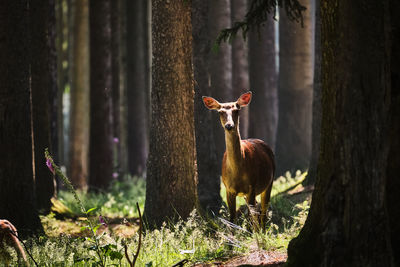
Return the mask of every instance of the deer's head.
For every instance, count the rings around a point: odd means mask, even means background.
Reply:
[[[218,101],[211,97],[203,96],[203,101],[206,107],[211,110],[217,110],[220,115],[220,120],[222,125],[225,130],[230,131],[233,129],[237,129],[239,120],[239,110],[243,107],[248,105],[251,100],[252,94],[249,90],[249,92],[242,94],[236,102],[219,103]]]

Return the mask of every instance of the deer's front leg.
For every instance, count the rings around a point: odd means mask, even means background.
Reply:
[[[230,214],[230,222],[232,222],[233,223],[236,217],[236,194],[232,193],[227,191],[227,201]]]
[[[259,227],[258,218],[256,210],[256,198],[255,191],[252,186],[250,186],[249,191],[249,192],[246,196],[246,200],[248,208],[249,213],[249,217],[251,220],[255,230],[257,231]]]

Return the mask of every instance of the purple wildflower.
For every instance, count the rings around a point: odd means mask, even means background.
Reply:
[[[46,164],[50,171],[54,174],[55,174],[55,171],[53,167],[50,159],[49,158],[46,160]]]
[[[112,175],[113,179],[117,179],[119,175],[117,172],[113,172]]]
[[[108,226],[106,222],[105,221],[104,217],[101,215],[99,215],[99,221],[103,226],[107,227]]]
[[[114,137],[113,140],[114,143],[119,143],[119,138],[118,137]]]

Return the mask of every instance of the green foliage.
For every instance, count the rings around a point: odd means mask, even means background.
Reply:
[[[304,222],[308,212],[309,206],[307,201],[298,202],[285,195],[284,192],[299,185],[306,175],[298,172],[294,178],[289,174],[276,180],[274,184],[271,202],[271,209],[265,232],[250,231],[253,227],[247,216],[243,213],[237,225],[231,223],[224,219],[228,217],[227,211],[223,210],[220,218],[212,219],[202,218],[195,210],[186,221],[180,221],[175,224],[165,223],[159,230],[152,230],[144,229],[140,252],[137,259],[136,266],[170,266],[186,259],[192,264],[199,262],[223,261],[231,257],[262,249],[284,251],[293,237],[297,236]],[[48,237],[33,238],[25,242],[34,258],[40,266],[95,266],[103,264],[107,266],[129,266],[124,254],[124,245],[127,246],[130,259],[136,251],[139,241],[138,225],[125,226],[137,231],[128,237],[117,234],[106,221],[102,226],[93,223],[92,228],[87,223],[88,217],[101,213],[107,217],[136,216],[133,202],[139,200],[142,207],[144,203],[145,183],[143,179],[127,177],[121,182],[114,182],[108,193],[99,194],[79,192],[75,195],[71,192],[64,192],[60,195],[64,204],[79,215],[85,215],[86,219],[80,222],[71,220],[70,224],[74,226],[80,230],[72,236],[68,229],[60,237],[49,234],[59,228],[64,221],[57,220],[53,214],[41,218]],[[80,208],[76,201],[76,196],[83,204]],[[78,228],[86,224],[83,231]],[[32,267],[34,261],[30,260]]]
[[[99,215],[101,214],[107,217],[121,218],[124,217],[138,217],[138,213],[135,207],[136,203],[139,203],[140,209],[144,210],[145,192],[145,180],[140,178],[127,176],[121,181],[114,180],[108,192],[101,192],[97,193],[93,192],[87,192],[79,190],[76,191],[78,196],[82,201],[86,209],[96,207],[92,214]],[[60,191],[58,199],[73,212],[77,216],[81,215],[81,210],[79,205],[75,200],[73,193],[69,191]]]

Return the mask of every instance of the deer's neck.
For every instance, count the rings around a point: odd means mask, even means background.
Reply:
[[[241,142],[240,134],[238,129],[234,129],[236,130],[228,131],[225,130],[225,136],[226,148],[227,158],[229,165],[233,165],[232,164],[236,165],[240,163],[242,159],[242,155]]]

